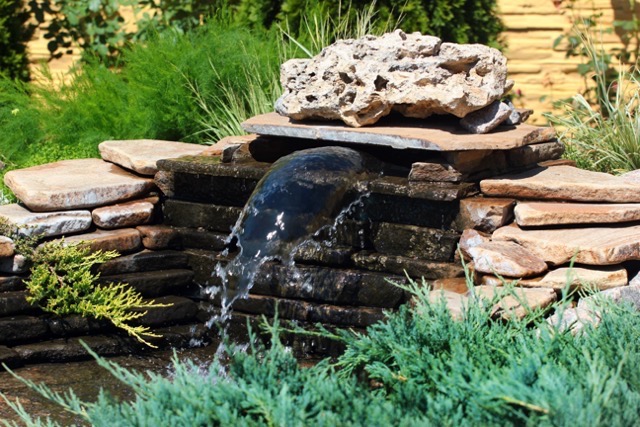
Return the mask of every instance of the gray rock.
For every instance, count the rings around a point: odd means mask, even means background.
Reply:
[[[475,134],[483,134],[488,133],[509,118],[511,111],[507,105],[499,101],[496,101],[491,104],[479,110],[470,113],[460,120],[460,125],[468,131]]]
[[[14,274],[18,274],[26,272],[29,266],[26,259],[23,255],[19,254],[15,254],[14,256],[0,259],[0,272],[5,273]]]
[[[408,34],[399,30],[379,37],[369,35],[359,39],[339,40],[312,59],[293,59],[281,66],[281,82],[285,91],[276,103],[276,112],[296,120],[315,118],[343,120],[349,126],[358,127],[374,123],[394,110],[408,117],[424,118],[434,114],[452,114],[460,118],[501,98],[510,87],[507,77],[506,59],[498,50],[481,45],[462,45],[442,42],[439,38],[416,33]]]
[[[16,227],[19,233],[26,236],[34,236],[39,235],[43,237],[50,237],[81,232],[87,230],[91,225],[91,215],[88,210],[84,210],[53,212],[32,212],[18,204],[10,204],[0,206],[0,218],[5,218],[11,225]]]

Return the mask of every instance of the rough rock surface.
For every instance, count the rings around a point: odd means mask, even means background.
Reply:
[[[517,278],[535,276],[540,274],[547,270],[547,266],[543,260],[530,251],[515,243],[511,242],[487,242],[476,246],[468,248],[467,251],[473,259],[475,269],[479,272]]]
[[[491,239],[489,235],[483,232],[473,229],[465,229],[462,234],[459,241],[459,248],[466,257],[471,258],[470,249],[478,246],[485,243],[489,243]]]
[[[15,250],[14,244],[13,240],[8,237],[4,236],[0,236],[0,258],[10,257],[14,254]]]
[[[142,139],[144,140],[119,140],[105,141],[99,144],[99,150],[102,158],[106,161],[114,163],[143,175],[153,176],[158,170],[156,164],[158,160],[178,157],[188,155],[199,155],[208,147],[201,145],[170,141]]]
[[[57,162],[8,172],[4,179],[5,183],[14,193],[30,210],[38,212],[90,208],[126,200],[146,195],[154,186],[153,180],[139,177],[128,172],[115,165],[98,159],[77,159]]]
[[[538,309],[543,309],[547,307],[556,300],[556,293],[551,289],[532,289],[516,288],[511,290],[507,288],[481,285],[474,287],[472,291],[475,296],[491,300],[495,298],[501,298],[493,307],[493,316],[505,319],[516,318],[523,318],[526,314]]]
[[[494,101],[493,103],[479,110],[470,113],[461,119],[459,123],[463,128],[472,133],[481,134],[488,133],[494,129],[509,118],[511,111],[505,103],[498,101]]]
[[[498,50],[482,45],[462,45],[442,42],[439,38],[416,33],[408,34],[399,30],[379,37],[369,35],[359,39],[339,40],[312,59],[293,59],[281,66],[281,82],[285,92],[276,103],[276,112],[296,120],[311,119],[338,119],[350,126],[357,127],[374,123],[394,110],[408,117],[424,118],[434,114],[452,114],[460,118],[501,98],[512,85],[507,79],[506,59]]]
[[[495,196],[514,197],[520,199],[537,199],[552,200],[598,202],[629,203],[640,202],[640,184],[635,183],[604,173],[583,170],[569,166],[557,166],[546,168],[536,169],[518,174],[501,176],[500,178],[483,180],[480,184],[481,190],[485,195]]]
[[[18,228],[19,233],[23,235],[39,235],[42,237],[48,237],[81,232],[88,229],[92,224],[91,213],[87,210],[36,213],[32,212],[18,204],[8,204],[0,206],[0,218],[5,218],[9,223]]]
[[[571,287],[581,287],[585,286],[591,289],[604,290],[627,285],[628,281],[627,273],[626,269],[620,266],[615,266],[607,267],[603,266],[597,267],[586,267],[560,268],[550,272],[537,283],[537,287],[547,287],[559,290],[564,288],[568,283]]]
[[[490,233],[507,224],[513,217],[513,209],[516,202],[514,199],[504,198],[475,197],[460,200],[460,213],[457,221],[462,229],[471,228],[485,232]]]
[[[620,223],[640,220],[640,204],[606,204],[539,202],[521,202],[516,206],[515,211],[516,222],[521,226],[533,226],[577,224]]]
[[[112,229],[128,227],[133,227],[144,224],[150,221],[154,210],[154,205],[150,199],[141,200],[98,208],[92,211],[91,215],[95,224],[99,227],[105,229]]]
[[[126,228],[127,229],[107,230],[98,230],[94,232],[70,237],[65,239],[65,242],[88,242],[92,251],[100,250],[107,251],[115,250],[120,253],[133,252],[141,249],[141,239],[140,234],[136,229]]]
[[[507,240],[515,242],[525,247],[542,259],[553,265],[568,263],[575,255],[575,263],[591,265],[612,265],[631,260],[640,260],[640,226],[577,228],[523,230],[515,225],[510,225],[496,230],[492,236],[493,241]]]

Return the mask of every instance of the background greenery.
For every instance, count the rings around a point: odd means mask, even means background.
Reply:
[[[28,22],[30,15],[24,8],[24,2],[21,0],[0,0],[0,74],[12,79],[29,80],[28,61],[26,50],[26,44],[31,38],[35,28]]]

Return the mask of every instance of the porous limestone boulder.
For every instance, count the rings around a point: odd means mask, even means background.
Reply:
[[[480,44],[467,44],[443,43],[439,38],[418,33],[407,34],[400,30],[377,37],[369,35],[359,39],[339,40],[311,59],[292,59],[281,66],[281,82],[285,91],[276,103],[276,112],[295,120],[312,119],[337,119],[353,127],[373,124],[394,110],[408,117],[425,118],[433,114],[452,114],[461,118],[498,100],[511,88],[512,82],[507,79],[506,58],[497,50]]]

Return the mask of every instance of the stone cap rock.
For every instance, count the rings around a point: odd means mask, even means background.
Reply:
[[[100,206],[145,196],[155,187],[152,179],[136,176],[113,164],[97,159],[75,159],[56,162],[8,172],[5,176],[4,182],[31,211],[40,212],[81,209]]]
[[[98,147],[103,160],[111,162],[142,175],[153,176],[158,170],[156,164],[158,160],[163,159],[174,158],[187,155],[199,155],[208,148],[203,145],[179,142],[159,140],[142,139],[140,140],[111,140],[100,143]]]

